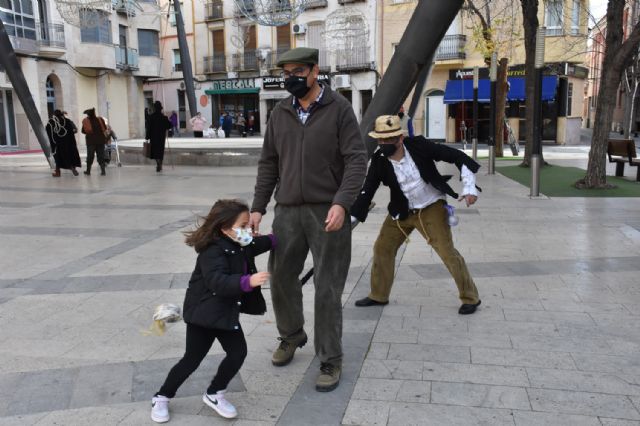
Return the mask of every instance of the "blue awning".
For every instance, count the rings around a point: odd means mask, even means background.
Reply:
[[[525,78],[521,77],[512,77],[508,79],[509,87],[509,91],[506,98],[510,101],[524,101],[526,97],[525,94]],[[550,101],[555,99],[557,83],[557,76],[543,76],[542,87],[542,101]]]
[[[447,104],[451,104],[466,101],[473,101],[473,80],[469,79],[465,80],[448,80],[446,83],[444,98],[443,103]],[[486,103],[490,102],[490,81],[486,79],[480,79],[478,87],[478,101]]]
[[[444,104],[450,104],[467,101],[473,101],[473,80],[468,79],[466,80],[447,80],[446,85],[444,99]],[[508,77],[509,91],[507,95],[507,100],[512,101],[521,101],[525,99],[525,79],[521,77]],[[542,87],[542,101],[549,101],[555,98],[557,82],[557,76],[544,76]],[[488,103],[490,100],[490,81],[486,79],[480,79],[478,87],[478,101],[482,103]]]

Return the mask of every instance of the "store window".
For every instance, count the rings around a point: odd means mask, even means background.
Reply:
[[[31,0],[0,0],[0,16],[7,32],[11,36],[35,40],[36,38],[36,24],[33,9],[33,5]]]
[[[159,39],[158,32],[153,30],[144,30],[140,29],[138,32],[138,50],[140,56],[150,56],[159,57]]]
[[[99,25],[88,27],[81,27],[80,31],[81,33],[81,43],[94,43],[112,45],[111,23],[108,18],[94,16],[97,14],[104,14],[105,12],[94,10],[84,9],[80,11],[83,20],[92,21],[97,21]]]
[[[13,101],[12,90],[0,90],[0,146],[16,146],[17,144],[15,123]]]

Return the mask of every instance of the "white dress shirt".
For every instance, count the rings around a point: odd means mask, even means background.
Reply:
[[[393,166],[396,177],[401,189],[408,201],[410,209],[420,209],[428,206],[439,200],[446,200],[446,194],[438,190],[429,183],[426,183],[422,178],[416,165],[407,149],[405,148],[403,158],[397,161],[389,158],[389,160]],[[464,164],[461,169],[461,174],[463,185],[463,190],[462,195],[478,195],[475,183],[475,175]]]

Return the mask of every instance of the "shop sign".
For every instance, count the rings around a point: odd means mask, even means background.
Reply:
[[[570,76],[571,76],[582,79],[586,79],[588,76],[588,69],[585,67],[580,66],[572,64],[566,63],[565,66],[565,75]]]
[[[263,89],[284,89],[284,78],[277,76],[275,77],[263,77]],[[318,74],[318,81],[328,83],[330,82],[330,76],[327,74]]]
[[[255,80],[251,78],[252,79],[238,79],[216,80],[211,81],[212,85],[210,90],[217,90],[215,91],[224,90],[239,90],[244,89],[255,88]]]

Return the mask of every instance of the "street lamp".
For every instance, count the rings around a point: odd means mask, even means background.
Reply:
[[[497,53],[493,52],[491,57],[490,74],[490,132],[488,142],[489,159],[488,168],[488,174],[495,174],[495,151],[496,129],[496,91],[497,69]]]
[[[533,102],[534,113],[533,118],[533,135],[531,159],[531,174],[530,197],[538,197],[540,192],[540,180],[542,129],[542,84],[544,61],[545,45],[546,27],[538,27],[536,38],[535,65],[535,96]]]
[[[472,151],[472,158],[477,161],[477,153],[478,131],[478,93],[479,73],[479,69],[476,65],[473,70],[473,128]]]

